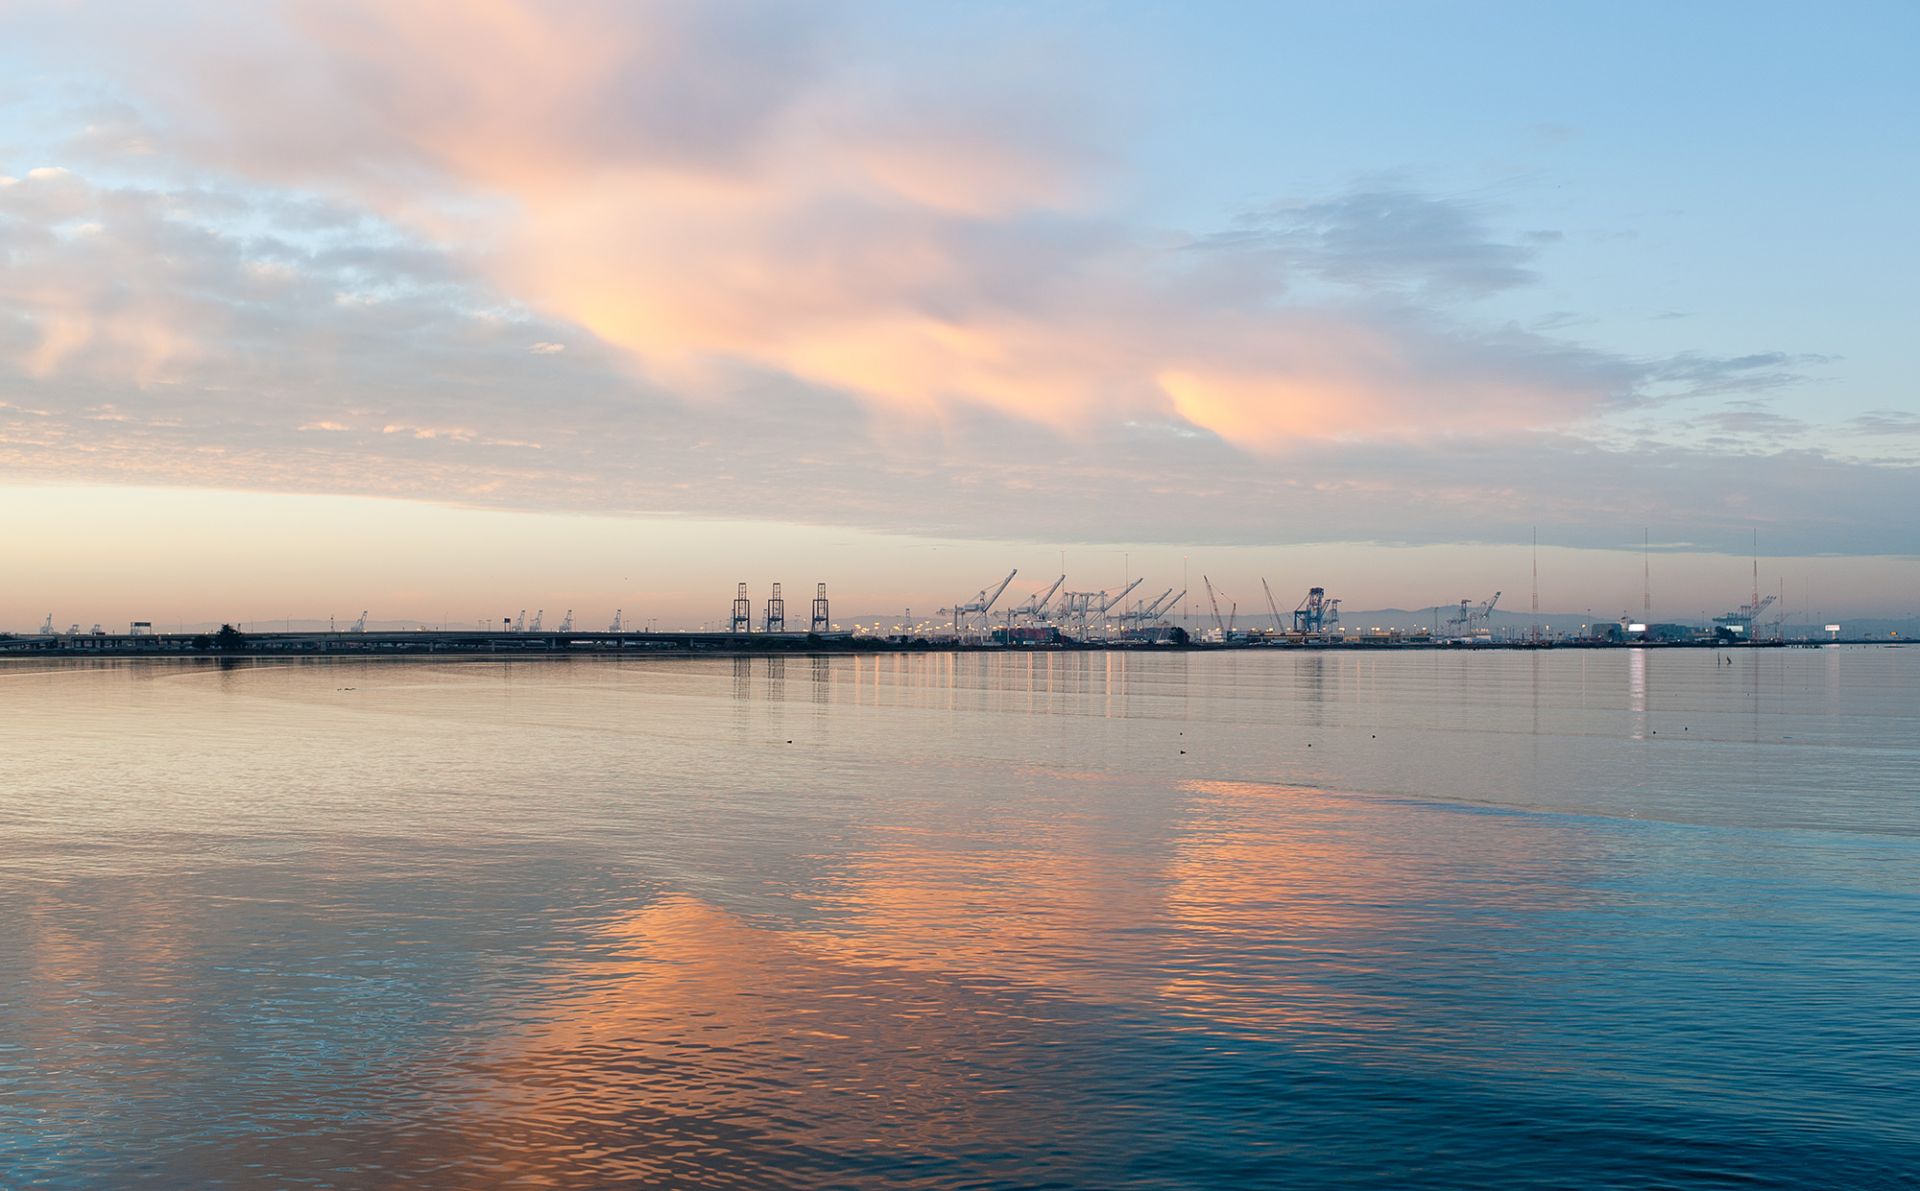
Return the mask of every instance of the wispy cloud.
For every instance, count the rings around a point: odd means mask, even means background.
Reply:
[[[1274,254],[1285,273],[1306,273],[1320,280],[1371,292],[1412,290],[1430,296],[1483,295],[1531,283],[1537,277],[1529,266],[1535,255],[1534,247],[1506,242],[1492,234],[1477,207],[1465,201],[1431,196],[1401,187],[1362,189],[1328,199],[1272,206],[1241,216],[1235,230],[1209,237],[1202,245],[1236,251],[1255,249]],[[1534,244],[1553,241],[1556,233],[1533,233]]]
[[[1874,410],[1849,419],[1843,426],[1849,433],[1870,436],[1920,436],[1920,415],[1910,411],[1890,410]]]
[[[1095,118],[1042,58],[1008,57],[983,70],[925,50],[856,56],[858,10],[732,3],[349,3],[221,8],[217,41],[173,15],[124,10],[114,32],[57,11],[40,32],[114,77],[116,96],[76,113],[67,170],[28,161],[0,186],[0,368],[18,403],[0,407],[0,457],[15,473],[347,491],[530,507],[789,515],[891,530],[1148,538],[1449,540],[1541,522],[1643,517],[1651,500],[1686,507],[1709,525],[1762,515],[1827,539],[1866,539],[1865,505],[1795,503],[1817,481],[1883,500],[1913,495],[1912,471],[1836,460],[1802,448],[1799,424],[1766,411],[1719,408],[1687,430],[1746,442],[1741,463],[1681,442],[1600,446],[1595,426],[1624,411],[1780,390],[1833,363],[1804,351],[1638,358],[1577,339],[1586,317],[1559,305],[1529,320],[1487,313],[1542,288],[1557,234],[1504,228],[1493,205],[1385,182],[1256,208],[1223,229],[1173,230],[1117,220],[1097,199],[1110,156]]]
[[[1686,398],[1739,393],[1757,393],[1802,383],[1810,378],[1807,370],[1835,363],[1837,358],[1829,355],[1806,353],[1764,352],[1728,358],[1716,358],[1689,353],[1648,364],[1645,379],[1664,396]]]
[[[366,208],[467,260],[499,290],[624,351],[635,375],[708,397],[741,365],[852,394],[887,416],[946,416],[975,405],[1066,431],[1115,420],[1178,417],[1258,450],[1305,438],[1444,430],[1474,416],[1506,425],[1547,426],[1592,413],[1630,379],[1571,346],[1422,315],[1404,300],[1471,297],[1527,284],[1535,248],[1494,237],[1476,206],[1399,187],[1376,187],[1255,212],[1230,234],[1193,237],[1116,224],[1074,204],[1095,185],[1103,154],[1044,63],[981,73],[928,55],[902,70],[878,70],[833,52],[839,16],[728,2],[554,7],[498,3],[296,7],[286,24],[256,13],[241,23],[249,54],[237,56],[155,29],[127,48],[129,74],[148,85],[165,151],[254,181],[321,192]],[[1379,300],[1367,310],[1285,297],[1307,279]],[[340,300],[366,302],[379,295],[348,280]]]

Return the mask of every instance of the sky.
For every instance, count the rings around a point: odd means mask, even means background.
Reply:
[[[1537,533],[1542,608],[1639,617],[1648,569],[1656,618],[1696,619],[1746,600],[1757,540],[1763,587],[1809,618],[1920,613],[1920,408],[1910,364],[1920,258],[1920,88],[1908,61],[1920,18],[1912,4],[1253,4],[576,2],[454,0],[140,4],[0,1],[0,624],[347,617],[457,624],[535,608],[687,626],[722,616],[736,580],[806,592],[823,580],[849,613],[954,603],[1017,567],[1016,596],[1068,570],[1071,588],[1219,584],[1247,606],[1322,585],[1354,607],[1413,607],[1529,592]]]

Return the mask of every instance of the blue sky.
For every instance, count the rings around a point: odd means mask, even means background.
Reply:
[[[954,567],[928,586],[976,585],[989,560],[1113,548],[1162,559],[1216,549],[1251,576],[1307,564],[1362,601],[1416,607],[1450,598],[1415,552],[1445,546],[1467,565],[1455,584],[1515,588],[1513,548],[1534,530],[1564,549],[1568,608],[1636,592],[1630,548],[1646,530],[1696,586],[1675,599],[1710,604],[1756,530],[1780,580],[1814,572],[1859,610],[1902,610],[1914,591],[1920,423],[1908,356],[1916,260],[1916,10],[1898,5],[1156,5],[410,4],[13,5],[0,67],[0,462],[0,502],[18,518],[68,490],[74,515],[120,522],[156,488],[207,492],[244,525],[263,493],[293,495],[316,531],[364,499],[562,523],[702,521],[730,548],[647,599],[688,619],[775,540],[844,531],[836,573],[880,598],[912,594],[898,552],[950,541]],[[124,596],[81,585],[58,537],[25,543],[44,592],[0,596],[0,622],[23,621],[51,597],[130,606],[163,580],[134,575]],[[385,591],[398,618],[500,597],[467,568]],[[293,553],[221,579],[235,603],[288,604]],[[616,598],[616,567],[580,584]]]

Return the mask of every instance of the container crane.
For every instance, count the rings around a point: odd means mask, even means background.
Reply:
[[[1121,603],[1144,579],[1136,579],[1115,595],[1105,591],[1069,591],[1062,594],[1050,617],[1062,625],[1071,628],[1077,636],[1084,639],[1090,637],[1097,623],[1104,627],[1107,614]],[[1119,618],[1124,622],[1128,614],[1123,612]]]
[[[783,633],[785,629],[784,602],[781,583],[773,582],[771,589],[771,593],[766,602],[764,613],[764,628],[767,633]]]
[[[979,615],[984,625],[992,609],[1017,573],[1017,567],[989,591],[983,588],[973,600],[942,611],[947,612],[953,617],[953,626],[957,633],[969,627],[972,616]]]
[[[1151,623],[1158,618],[1173,595],[1173,589],[1169,588],[1151,601],[1143,603],[1133,612],[1123,612],[1120,618],[1123,624],[1145,625]]]
[[[1051,586],[1041,593],[1037,593],[1028,600],[1009,611],[1009,621],[1022,619],[1035,623],[1049,619],[1048,606],[1054,595],[1064,583],[1066,577],[1063,573]]]
[[[810,632],[817,634],[828,632],[830,628],[830,607],[826,582],[818,582],[815,596],[812,603],[810,621]]]
[[[1446,622],[1449,629],[1454,630],[1457,637],[1472,637],[1477,630],[1489,627],[1491,613],[1503,593],[1496,591],[1492,597],[1478,605],[1473,605],[1467,598],[1459,601],[1457,614],[1449,617]]]
[[[736,596],[733,601],[729,631],[733,633],[747,633],[751,631],[752,612],[746,582],[742,581],[737,584]]]
[[[1313,587],[1293,613],[1293,631],[1302,634],[1322,632],[1327,628],[1339,623],[1339,599],[1327,599],[1323,587]]]
[[[570,608],[566,613],[557,631],[562,634],[567,634],[573,632],[573,612]]]
[[[623,632],[623,610],[617,609],[614,617],[608,628],[608,632],[617,634]]]
[[[1718,631],[1726,636],[1741,636],[1751,640],[1753,628],[1761,615],[1777,601],[1777,595],[1769,594],[1763,597],[1756,596],[1756,602],[1743,605],[1729,613],[1713,619]]]

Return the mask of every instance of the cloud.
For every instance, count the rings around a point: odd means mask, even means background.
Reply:
[[[1731,393],[1754,393],[1800,384],[1809,378],[1803,370],[1833,363],[1838,358],[1828,355],[1804,353],[1766,352],[1727,358],[1717,358],[1688,353],[1665,360],[1652,362],[1647,366],[1646,381],[1665,396],[1688,398]]]
[[[1914,471],[1792,451],[1722,453],[1674,442],[1596,442],[1617,412],[1796,385],[1829,358],[1788,352],[1640,359],[1563,337],[1578,313],[1508,324],[1480,312],[1534,284],[1549,235],[1502,236],[1484,205],[1385,183],[1258,209],[1221,232],[1140,227],[1102,213],[1095,196],[1109,155],[1040,57],[955,58],[912,45],[877,54],[856,10],[717,2],[543,6],[487,0],[472,4],[301,4],[217,9],[231,35],[211,42],[185,21],[126,10],[111,62],[129,97],[101,109],[80,170],[24,170],[0,191],[0,377],[34,414],[0,406],[0,459],[13,474],[352,492],[517,507],[767,516],[921,533],[1124,540],[1502,539],[1535,522],[1569,539],[1664,503],[1706,530],[1763,516],[1785,538],[1912,548],[1871,530],[1882,504],[1806,499],[1819,482],[1886,501],[1913,497]],[[1725,409],[1697,430],[1735,436],[1789,431]]]
[[[1746,439],[1769,443],[1795,439],[1809,432],[1813,427],[1803,420],[1780,414],[1754,400],[1734,401],[1717,410],[1694,417],[1687,424],[1690,429],[1731,436],[1727,441]]]
[[[12,219],[47,225],[56,225],[64,221],[81,217],[90,210],[88,188],[63,167],[40,166],[29,170],[23,178],[0,175],[0,214]]]
[[[1848,433],[1867,436],[1920,436],[1920,415],[1909,411],[1890,409],[1870,411],[1850,419],[1843,426]]]
[[[1404,188],[1369,188],[1319,201],[1273,206],[1242,216],[1235,231],[1212,237],[1202,244],[1238,251],[1256,249],[1276,253],[1288,270],[1308,273],[1323,281],[1372,292],[1412,290],[1431,295],[1481,296],[1527,284],[1536,278],[1529,266],[1534,249],[1501,241],[1490,233],[1480,211],[1466,202],[1421,194]],[[1534,232],[1527,237],[1537,244],[1558,240],[1557,232]]]
[[[740,366],[851,394],[885,416],[947,418],[979,406],[1066,432],[1120,420],[1179,417],[1259,451],[1328,435],[1444,431],[1477,414],[1509,425],[1546,426],[1585,416],[1622,393],[1584,363],[1565,376],[1546,365],[1580,352],[1421,314],[1408,300],[1482,295],[1528,283],[1534,248],[1499,241],[1472,205],[1384,185],[1254,213],[1224,236],[1117,225],[1075,202],[1095,188],[1105,155],[1050,61],[1001,52],[965,60],[902,45],[869,60],[834,51],[861,36],[856,11],[720,1],[550,6],[491,0],[483,4],[335,4],[248,11],[219,45],[183,35],[165,22],[120,45],[127,76],[140,82],[158,112],[149,142],[203,167],[369,209],[469,264],[501,292],[621,350],[630,372],[692,398],[710,398]],[[1355,309],[1285,297],[1307,282],[1369,300]]]
[[[0,468],[11,477],[345,492],[510,508],[758,517],[957,537],[1263,544],[1323,540],[1515,540],[1534,524],[1559,543],[1604,545],[1657,510],[1696,536],[1737,535],[1757,521],[1781,550],[1920,550],[1911,533],[1883,527],[1883,510],[1920,500],[1920,470],[1836,461],[1813,452],[1735,453],[1679,443],[1600,447],[1562,431],[1526,430],[1531,373],[1598,394],[1640,382],[1642,366],[1519,331],[1488,332],[1485,341],[1422,332],[1416,315],[1361,332],[1343,318],[1302,334],[1323,358],[1394,351],[1410,374],[1472,376],[1511,387],[1514,416],[1486,427],[1462,412],[1459,433],[1394,434],[1389,410],[1304,392],[1300,419],[1324,418],[1328,434],[1279,442],[1267,456],[1242,448],[1262,427],[1218,435],[1177,408],[1063,428],[976,403],[931,420],[887,418],[851,393],[736,364],[699,403],[632,377],[617,354],[586,340],[564,354],[530,355],[527,343],[558,342],[562,326],[515,305],[444,255],[384,243],[366,222],[300,220],[300,234],[275,234],[277,199],[91,188],[73,215],[100,228],[78,239],[19,224],[15,241],[38,246],[16,258],[1,298],[0,388],[33,395],[0,407]],[[31,372],[42,345],[35,333],[49,292],[53,311],[88,308],[91,334],[46,374]],[[183,347],[157,372],[139,351],[155,321]],[[1720,430],[1754,429],[1766,411],[1735,405],[1721,410]],[[205,220],[214,209],[241,213],[240,232]],[[1192,359],[1218,358],[1199,327]]]

